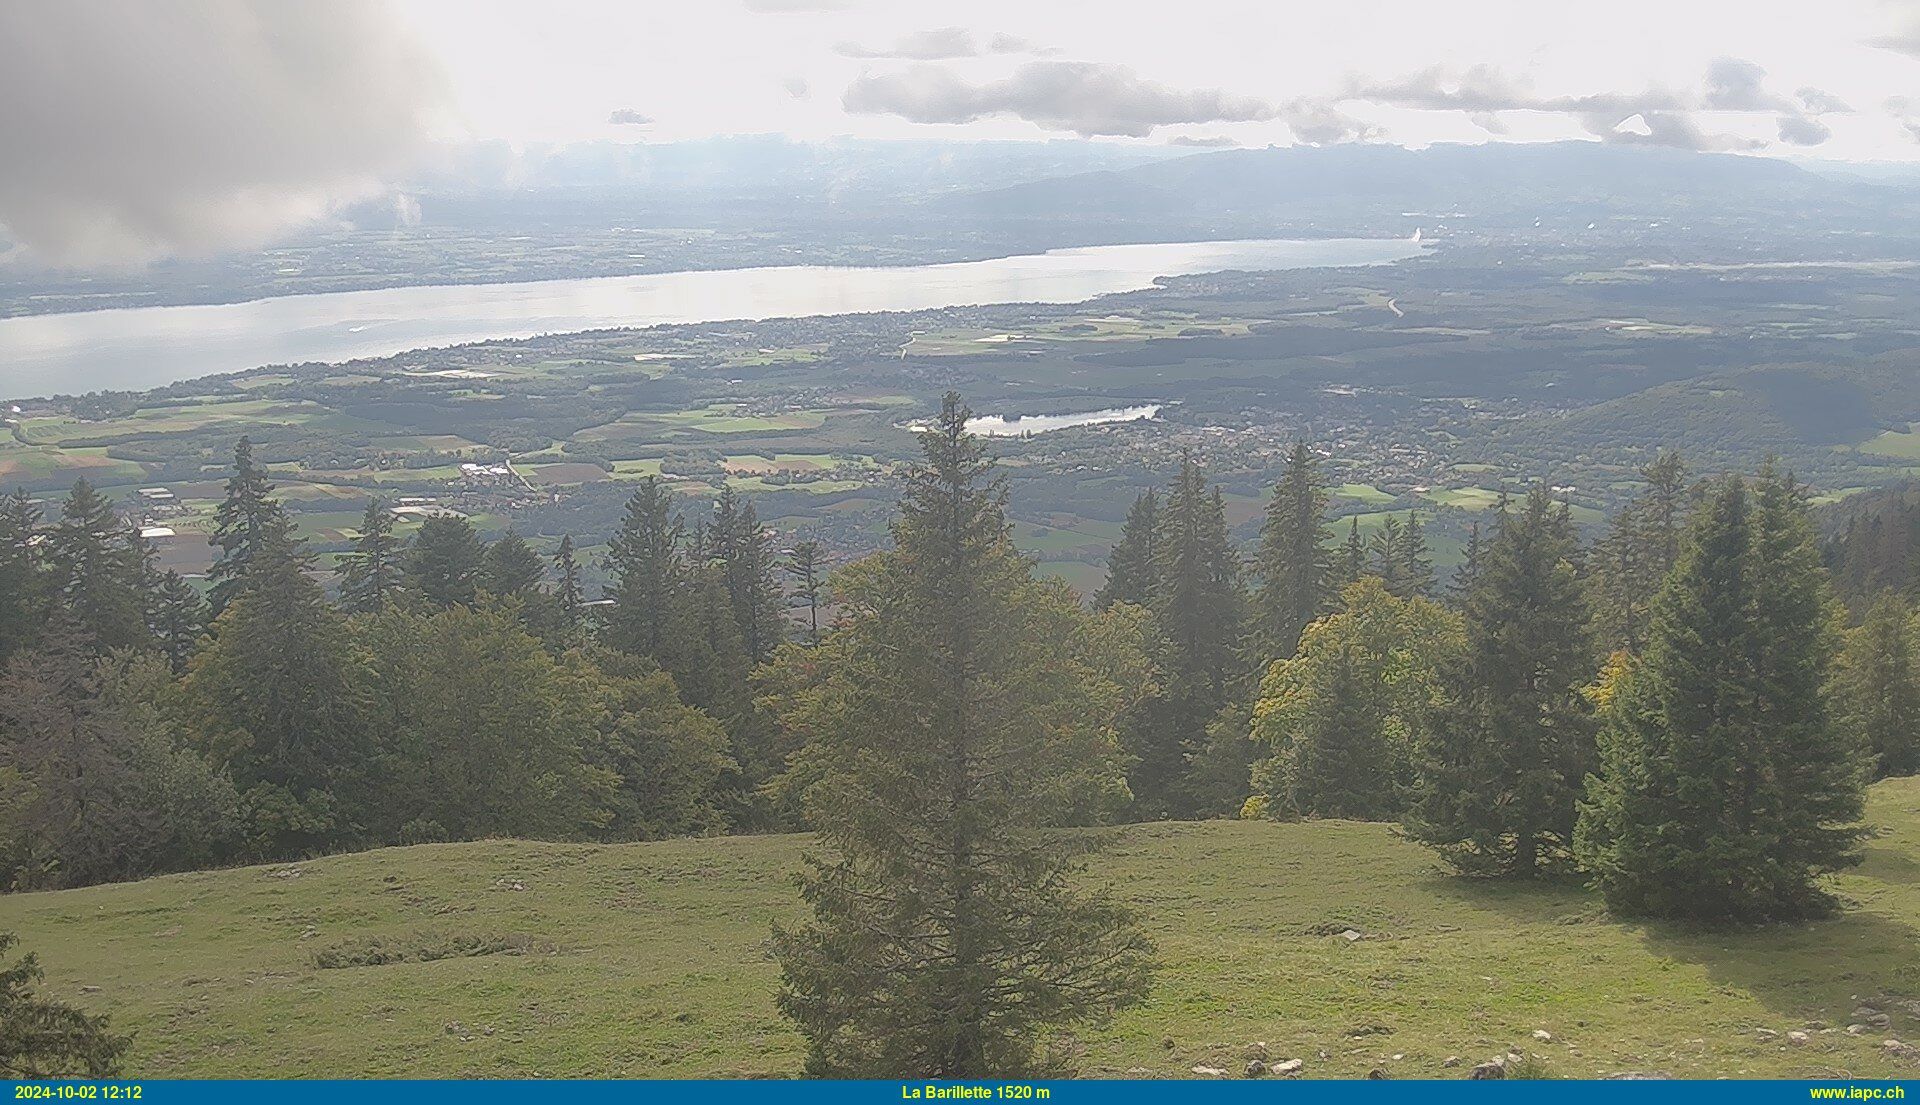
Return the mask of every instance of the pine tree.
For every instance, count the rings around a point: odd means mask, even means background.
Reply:
[[[1144,606],[1151,602],[1157,583],[1157,565],[1156,546],[1160,525],[1158,496],[1150,488],[1137,497],[1129,510],[1118,542],[1110,554],[1106,582],[1093,598],[1095,607],[1102,610],[1121,602]]]
[[[616,602],[607,619],[606,640],[614,647],[633,654],[658,659],[664,655],[685,584],[687,572],[680,547],[682,524],[673,507],[672,492],[654,476],[644,477],[627,505],[621,527],[611,540],[608,561],[614,578],[610,596]]]
[[[738,497],[730,486],[723,486],[709,531],[712,555],[718,559],[745,655],[751,664],[764,663],[784,638],[779,589],[774,576],[776,561],[771,534],[759,523],[753,503]]]
[[[44,977],[34,956],[29,954],[0,969],[0,1078],[12,1081],[39,1081],[79,1077],[104,1080],[118,1075],[122,1058],[131,1045],[132,1037],[112,1034],[107,1017],[88,1014],[35,993],[32,986]],[[18,941],[14,933],[0,933],[0,955],[6,954]]]
[[[1476,519],[1470,523],[1469,535],[1463,551],[1463,560],[1448,585],[1449,600],[1456,606],[1464,602],[1466,596],[1471,593],[1480,575],[1483,553],[1480,522]]]
[[[208,600],[213,613],[216,617],[242,589],[247,572],[271,530],[285,518],[281,505],[270,496],[274,486],[267,480],[265,470],[255,463],[251,439],[243,435],[235,445],[234,470],[227,483],[223,501],[215,511],[212,543],[218,550],[216,561],[210,570]]]
[[[264,858],[278,858],[336,846],[352,838],[368,784],[364,660],[343,617],[326,603],[324,594],[307,573],[311,561],[284,520],[267,528],[250,568],[248,588],[217,619],[213,639],[197,659],[185,681],[185,694],[205,751],[228,770],[242,793],[252,847]]]
[[[1803,496],[1789,481],[1766,470],[1755,493],[1738,477],[1721,482],[1698,509],[1676,567],[1653,606],[1644,651],[1615,679],[1601,734],[1601,762],[1581,809],[1577,848],[1611,907],[1623,913],[1717,921],[1797,918],[1825,911],[1832,900],[1818,885],[1820,876],[1858,861],[1866,756],[1853,736],[1829,717],[1824,685],[1833,650],[1833,612]]]
[[[824,580],[820,545],[814,541],[805,541],[796,544],[789,552],[786,570],[795,580],[798,593],[805,599],[808,613],[808,644],[817,648],[821,639],[819,621],[820,596]]]
[[[1598,644],[1605,650],[1623,649],[1636,653],[1643,645],[1652,603],[1678,558],[1687,505],[1686,468],[1679,454],[1669,450],[1640,472],[1647,487],[1615,517],[1609,533],[1593,550],[1590,592]]]
[[[1428,597],[1432,593],[1435,577],[1422,526],[1417,515],[1410,511],[1400,533],[1400,544],[1395,556],[1402,587],[1400,597]]]
[[[1836,719],[1853,733],[1857,741],[1874,755],[1874,777],[1920,774],[1920,663],[1916,663],[1915,644],[1920,628],[1911,604],[1900,594],[1888,589],[1870,606],[1860,626],[1849,634],[1834,675]]]
[[[1401,598],[1408,592],[1408,583],[1403,574],[1401,523],[1397,517],[1390,514],[1383,518],[1381,526],[1368,540],[1368,560],[1370,573],[1381,579],[1391,594]]]
[[[1334,561],[1333,577],[1335,594],[1341,593],[1353,583],[1368,575],[1368,546],[1360,534],[1358,517],[1354,516],[1350,521],[1349,532]]]
[[[813,917],[801,927],[775,930],[775,951],[784,972],[779,1005],[808,1041],[808,1073],[821,1076],[943,1078],[1018,1077],[1043,1068],[1038,1038],[1052,1027],[1099,1019],[1145,995],[1150,949],[1125,912],[1105,897],[1084,895],[1071,884],[1077,846],[1048,831],[1090,776],[1118,783],[1109,721],[1122,700],[1093,686],[1072,645],[1088,617],[1061,586],[1035,582],[1009,539],[1002,490],[956,396],[948,395],[903,495],[894,549],[846,570],[850,623],[835,636],[836,664],[807,753],[808,809],[822,846],[801,883]]]
[[[1577,802],[1582,782],[1594,759],[1591,704],[1583,692],[1591,677],[1591,647],[1586,637],[1586,611],[1576,566],[1577,540],[1569,510],[1541,483],[1534,486],[1519,511],[1502,516],[1484,552],[1480,581],[1463,603],[1466,645],[1444,676],[1451,696],[1421,749],[1416,801],[1405,822],[1409,836],[1432,846],[1462,872],[1532,877],[1569,867]]]
[[[585,599],[580,567],[577,560],[573,537],[569,534],[562,537],[553,562],[557,581],[555,596],[561,628],[568,637],[576,637],[585,626]]]
[[[475,598],[486,552],[469,519],[456,515],[437,515],[426,520],[415,534],[403,558],[407,586],[433,608],[443,609],[456,605],[471,605]]]
[[[183,674],[200,645],[208,622],[206,605],[197,591],[175,571],[169,570],[157,576],[151,588],[149,604],[149,629],[174,675]]]
[[[405,588],[403,554],[400,542],[394,532],[393,516],[384,503],[376,499],[369,499],[351,553],[341,557],[336,569],[340,578],[341,606],[349,614],[375,613],[397,600]]]
[[[58,520],[46,536],[44,552],[51,592],[97,651],[141,647],[150,643],[146,633],[145,558],[135,531],[85,479],[76,481]]]
[[[1240,564],[1227,528],[1224,499],[1217,488],[1210,491],[1198,464],[1188,455],[1183,461],[1160,512],[1160,530],[1155,546],[1157,586],[1150,605],[1159,644],[1158,664],[1162,674],[1163,701],[1156,711],[1161,753],[1143,758],[1132,779],[1143,808],[1163,807],[1172,816],[1187,816],[1196,812],[1203,799],[1187,786],[1186,765],[1209,748],[1209,729],[1222,710],[1242,697],[1249,673],[1244,647],[1246,601],[1240,578]]]
[[[541,557],[515,532],[510,530],[485,548],[477,579],[479,587],[494,596],[524,598],[534,595],[545,578],[545,565]]]
[[[38,506],[22,491],[0,498],[0,664],[20,649],[30,646],[37,640],[47,609],[46,581],[36,541],[40,528],[41,516]]]
[[[1304,628],[1324,611],[1329,601],[1328,580],[1333,571],[1329,528],[1325,515],[1331,496],[1319,474],[1317,458],[1303,442],[1294,447],[1268,507],[1255,567],[1262,583],[1254,598],[1257,627],[1255,637],[1265,659],[1290,657]]]

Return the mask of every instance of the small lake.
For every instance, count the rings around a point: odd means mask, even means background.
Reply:
[[[1233,270],[1255,271],[1387,264],[1423,254],[1424,246],[1411,240],[1342,239],[1300,240],[1274,239],[1085,247],[967,262],[895,267],[790,266],[510,283],[410,287],[279,297],[232,304],[111,309],[0,319],[0,398],[148,387],[266,365],[383,356],[421,348],[607,328],[926,309],[1021,302],[1066,303],[1150,287],[1158,278]]]
[[[1138,421],[1157,417],[1164,404],[1150,404],[1071,414],[1009,416],[991,415],[972,418],[967,421],[967,429],[974,434],[991,437],[1028,435],[1081,426]]]

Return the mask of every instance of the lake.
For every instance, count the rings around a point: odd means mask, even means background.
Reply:
[[[1273,239],[1086,247],[968,262],[896,267],[789,266],[510,283],[411,287],[280,297],[231,304],[112,309],[0,319],[0,396],[19,397],[109,389],[145,389],[185,379],[267,365],[384,356],[414,349],[596,329],[1029,302],[1066,303],[1150,287],[1158,278],[1233,270],[1257,271],[1387,264],[1423,254],[1424,246],[1411,240],[1340,239],[1300,240]]]

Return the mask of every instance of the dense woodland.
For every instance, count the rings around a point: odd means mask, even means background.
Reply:
[[[49,518],[22,492],[0,504],[0,881],[22,891],[387,845],[505,836],[606,841],[807,828],[819,836],[801,885],[812,919],[775,935],[784,1010],[808,1039],[812,1074],[963,1076],[1053,1071],[1047,1030],[1104,1017],[1146,994],[1153,952],[1123,909],[1072,879],[1094,837],[1066,830],[1121,821],[1214,816],[1395,821],[1465,877],[1589,878],[1618,913],[1714,922],[1797,919],[1835,908],[1820,877],[1855,862],[1866,782],[1919,769],[1914,547],[1920,511],[1904,492],[1867,497],[1823,540],[1802,487],[1778,467],[1694,481],[1674,453],[1646,467],[1643,491],[1594,545],[1582,547],[1568,506],[1539,481],[1475,528],[1460,571],[1438,581],[1415,515],[1362,537],[1331,522],[1319,453],[1296,446],[1251,550],[1231,541],[1221,492],[1193,456],[1132,507],[1104,589],[1087,605],[1062,582],[1040,579],[1011,542],[1003,481],[950,394],[907,481],[889,548],[831,573],[811,544],[780,551],[746,499],[724,492],[708,522],[688,526],[667,483],[642,480],[610,548],[608,602],[589,603],[570,540],[549,562],[513,533],[484,544],[464,518],[435,517],[402,542],[383,503],[370,501],[355,547],[331,577],[316,570],[244,438],[237,447],[214,539],[220,555],[204,590],[153,568],[136,532],[84,481]],[[0,1070],[110,1066],[117,1044],[97,1022],[74,1022],[72,1055],[0,1056]],[[0,977],[9,995],[30,979],[30,962]]]

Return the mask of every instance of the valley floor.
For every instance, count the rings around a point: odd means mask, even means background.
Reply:
[[[1865,864],[1836,881],[1847,912],[1820,923],[1719,932],[1611,921],[1594,895],[1576,886],[1518,887],[1453,879],[1386,826],[1343,822],[1155,824],[1125,828],[1092,870],[1142,911],[1165,962],[1151,999],[1109,1026],[1079,1033],[1080,1071],[1088,1076],[1189,1077],[1196,1065],[1240,1075],[1249,1057],[1302,1058],[1305,1076],[1461,1077],[1474,1063],[1516,1047],[1555,1077],[1639,1072],[1687,1077],[1915,1077],[1920,1054],[1885,1042],[1920,1044],[1920,778],[1875,787]],[[288,865],[180,875],[130,884],[0,898],[0,931],[15,929],[47,969],[47,990],[138,1032],[128,1075],[153,1077],[442,1076],[702,1077],[795,1075],[801,1044],[773,1009],[778,970],[766,951],[769,923],[800,914],[789,879],[808,840],[783,835],[605,847],[505,841],[392,849]]]

